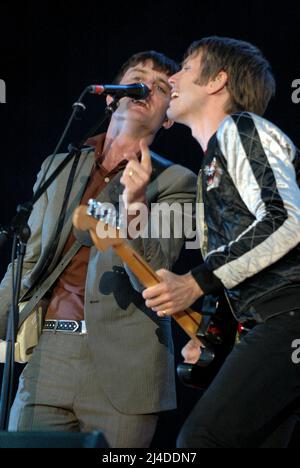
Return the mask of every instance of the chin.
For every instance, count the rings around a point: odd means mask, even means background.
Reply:
[[[174,120],[175,115],[176,117],[176,113],[173,109],[169,109],[171,108],[169,107],[166,113],[166,114],[168,118],[168,119],[173,120]]]
[[[181,123],[180,120],[180,113],[174,109],[170,109],[170,107],[167,112],[167,115],[168,119],[175,121],[173,122],[177,122]]]

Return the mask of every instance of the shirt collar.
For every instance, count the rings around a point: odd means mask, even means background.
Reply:
[[[95,148],[95,165],[99,167],[103,170],[102,163],[102,154],[105,140],[106,136],[106,133],[102,133],[91,137],[87,140],[86,139],[85,145],[90,146]],[[129,161],[125,159],[120,161],[120,163],[110,172],[117,172],[121,170],[125,169],[126,166],[128,162]],[[140,151],[137,155],[140,161],[141,155]]]

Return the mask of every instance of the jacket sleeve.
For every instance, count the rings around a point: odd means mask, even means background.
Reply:
[[[26,253],[23,265],[21,289],[21,297],[26,292],[26,288],[24,282],[34,267],[41,253],[41,237],[44,214],[47,204],[47,195],[44,193],[36,203],[29,218],[28,224],[31,230],[31,235],[26,249]],[[6,335],[7,317],[9,306],[11,302],[12,286],[12,264],[9,264],[7,271],[0,284],[0,339],[4,339]],[[48,157],[44,162],[40,171],[37,177],[37,180],[32,191],[36,190],[43,175],[48,159]]]
[[[230,289],[273,264],[299,244],[300,240],[300,191],[297,181],[295,167],[298,154],[292,142],[279,129],[269,122],[257,116],[247,113],[231,115],[224,122],[218,131],[217,138],[222,153],[227,163],[227,169],[230,177],[244,203],[254,218],[253,223],[249,225],[247,229],[229,243],[221,246],[217,250],[209,252],[204,263],[191,272],[200,285],[204,285],[204,292],[211,292],[222,285]]]
[[[197,178],[195,174],[182,166],[177,165],[173,165],[161,174],[151,185],[147,194],[148,203],[151,208],[150,214],[148,218],[148,223],[141,236],[130,241],[132,246],[149,264],[154,271],[162,268],[171,270],[178,257],[187,238],[191,238],[195,230],[195,205]],[[138,280],[131,272],[128,266],[124,265],[134,288],[139,291],[145,289]]]

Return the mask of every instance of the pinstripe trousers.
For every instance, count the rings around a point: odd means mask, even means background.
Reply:
[[[99,377],[96,372],[89,350],[87,336],[74,333],[52,332],[47,331],[42,333],[39,343],[32,357],[20,377],[18,390],[11,410],[9,426],[9,431],[66,431],[87,432],[95,430],[102,430],[111,448],[130,448],[149,447],[154,433],[158,418],[158,414],[142,414],[138,415],[124,414],[114,407],[108,396],[103,391]]]

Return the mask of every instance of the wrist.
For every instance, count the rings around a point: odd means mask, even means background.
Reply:
[[[191,295],[193,299],[193,303],[194,302],[198,299],[204,294],[203,291],[200,286],[192,275],[193,274],[189,273],[185,275],[185,276],[187,284],[188,287],[191,292]]]
[[[132,197],[131,201],[130,199],[129,205],[144,204],[144,205],[147,204],[146,196],[147,195],[143,194],[142,195],[134,197]]]

